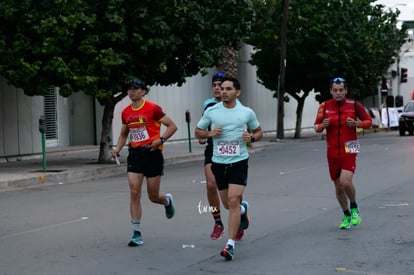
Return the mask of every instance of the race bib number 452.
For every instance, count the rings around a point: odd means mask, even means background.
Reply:
[[[349,141],[345,143],[345,152],[348,153],[359,153],[360,151],[360,145],[357,139],[353,141]]]
[[[217,149],[218,155],[223,156],[236,156],[240,155],[240,145],[239,141],[218,141]]]
[[[146,129],[146,127],[142,126],[144,127],[134,128],[130,129],[130,137],[131,141],[135,142],[139,142],[144,141],[148,139],[149,139],[149,135]]]

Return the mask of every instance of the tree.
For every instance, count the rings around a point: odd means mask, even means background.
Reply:
[[[220,6],[227,11],[224,17],[222,13],[216,14],[219,16],[214,19],[220,31],[222,31],[227,34],[222,37],[220,44],[222,46],[217,66],[219,70],[228,76],[237,77],[238,75],[239,50],[245,38],[249,35],[251,28],[251,24],[253,23],[254,13],[253,0],[233,1],[227,1],[229,0],[221,2]],[[239,26],[234,30],[233,26]]]
[[[50,85],[59,86],[61,96],[67,96],[80,91],[93,96],[104,106],[100,146],[99,161],[109,160],[110,131],[115,104],[126,95],[124,81],[136,74],[149,85],[157,84],[164,85],[184,83],[186,77],[194,75],[217,64],[223,45],[239,45],[241,39],[248,31],[253,14],[249,0],[227,0],[219,5],[213,0],[193,1],[189,0],[161,1],[142,0],[138,1],[130,0],[48,0],[10,0],[0,2],[0,74],[6,78],[10,84],[23,89],[27,95],[44,95]],[[235,4],[238,9],[238,21],[233,19],[229,22],[218,20],[232,14]]]
[[[394,61],[397,54],[406,37],[406,30],[397,28],[398,11],[394,12],[386,9],[381,5],[373,5],[373,0],[357,0],[349,1],[335,0],[319,1],[297,0],[290,2],[290,6],[287,43],[286,92],[298,102],[295,138],[300,138],[301,120],[304,103],[306,98],[313,89],[319,92],[318,100],[322,101],[329,97],[329,80],[336,76],[345,77],[349,83],[350,95],[357,99],[372,95],[382,76]],[[277,76],[280,70],[276,65],[280,55],[280,40],[279,36],[281,23],[281,0],[266,1],[268,6],[257,12],[257,18],[252,30],[252,35],[247,42],[254,46],[256,51],[252,56],[250,63],[258,67],[259,82],[272,91],[277,91]]]

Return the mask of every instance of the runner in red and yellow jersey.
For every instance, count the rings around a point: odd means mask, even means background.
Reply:
[[[127,160],[127,165],[128,179],[130,190],[130,207],[131,221],[133,229],[133,235],[128,245],[131,246],[143,245],[140,224],[142,213],[141,201],[142,183],[146,177],[148,197],[153,203],[164,204],[167,218],[170,219],[174,216],[175,210],[173,203],[173,198],[171,194],[164,194],[159,191],[161,178],[163,174],[164,161],[162,151],[163,147],[163,143],[175,133],[177,129],[176,124],[165,114],[160,106],[144,99],[148,89],[140,79],[135,78],[128,81],[128,95],[132,102],[129,106],[124,109],[122,113],[122,125],[116,148],[112,151],[112,155],[115,159],[129,138],[129,152]],[[160,134],[161,124],[167,128],[162,135]]]
[[[162,110],[161,107],[149,101],[143,100],[142,105],[136,108],[132,104],[125,108],[122,113],[122,125],[128,126],[129,132],[130,147],[134,148],[135,147],[151,145],[153,141],[160,139],[160,130],[161,124],[160,120],[164,118],[165,114]],[[158,148],[162,150],[162,142]]]

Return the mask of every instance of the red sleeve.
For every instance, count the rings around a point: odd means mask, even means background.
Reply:
[[[124,109],[121,114],[121,117],[122,125],[126,125],[128,124],[126,120],[127,115],[125,114],[128,112],[128,108],[129,106],[125,108]]]
[[[371,127],[372,123],[372,121],[371,117],[362,104],[358,102],[356,102],[356,114],[358,119],[360,120],[359,123],[358,127],[361,128],[367,129]]]
[[[162,109],[159,105],[154,104],[154,118],[156,121],[160,121],[165,115],[165,114]]]
[[[325,113],[325,106],[326,102],[323,102],[319,107],[318,109],[316,118],[314,124],[314,128],[316,132],[322,132],[324,129],[322,125],[322,122],[325,116],[324,111]]]

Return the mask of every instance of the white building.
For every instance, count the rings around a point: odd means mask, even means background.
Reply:
[[[399,57],[395,63],[391,65],[385,77],[387,81],[389,102],[387,107],[400,107],[404,105],[409,101],[412,100],[412,95],[414,91],[414,33],[413,35],[414,27],[414,21],[406,21],[410,27],[408,31],[408,40],[401,48],[399,55]],[[402,72],[401,73],[402,68],[407,69],[408,73],[407,82],[401,82],[401,78]],[[398,100],[398,96],[402,101],[402,102]],[[378,88],[381,90],[381,87]]]

